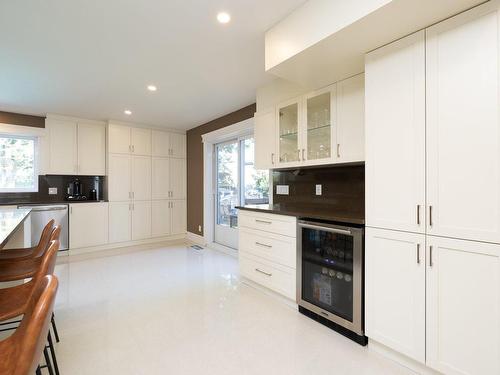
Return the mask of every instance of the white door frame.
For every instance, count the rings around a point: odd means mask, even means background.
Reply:
[[[214,169],[215,145],[222,142],[246,136],[253,134],[254,128],[254,119],[251,118],[203,135],[202,134],[204,167],[203,186],[203,207],[204,211],[203,218],[203,225],[204,241],[208,246],[228,253],[232,255],[238,254],[235,250],[218,244],[214,242],[215,218],[215,202]]]

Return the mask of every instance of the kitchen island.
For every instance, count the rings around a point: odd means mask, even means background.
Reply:
[[[17,233],[21,228],[29,216],[31,209],[19,208],[21,209],[13,208],[7,208],[3,209],[0,209],[0,249],[5,247],[5,246]]]

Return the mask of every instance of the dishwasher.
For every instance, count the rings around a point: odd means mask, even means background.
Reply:
[[[61,225],[60,246],[59,250],[68,250],[69,246],[68,233],[69,222],[68,213],[68,205],[62,204],[55,204],[53,205],[21,205],[17,208],[27,208],[31,209],[30,218],[31,216],[31,246],[36,246],[40,239],[41,234],[46,224],[53,218],[55,222],[54,226]]]

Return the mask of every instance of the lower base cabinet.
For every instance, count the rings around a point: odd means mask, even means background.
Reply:
[[[366,296],[366,335],[371,339],[445,374],[468,375],[492,375],[500,373],[500,245],[387,230],[366,228]]]
[[[109,242],[112,243],[126,242],[131,240],[131,207],[129,202],[109,202]]]
[[[186,209],[186,200],[173,200],[175,201],[166,200],[152,201],[152,237],[158,237],[172,235],[182,234],[186,233],[187,220]]]
[[[421,363],[425,363],[425,262],[425,235],[378,229],[366,228],[365,251],[365,330],[368,337],[385,345]]]
[[[500,374],[500,245],[431,236],[427,236],[427,255],[429,259],[427,263],[427,339],[426,348],[428,365],[436,370],[446,374],[489,375]]]
[[[152,218],[152,206],[151,201],[134,201],[131,205],[131,234],[132,240],[139,240],[151,238],[152,224],[151,226]]]
[[[108,244],[108,203],[101,203],[93,202],[91,203],[77,203],[69,205],[69,245],[70,249],[81,248]]]

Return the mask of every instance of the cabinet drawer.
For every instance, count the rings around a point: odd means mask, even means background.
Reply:
[[[288,237],[251,229],[243,228],[239,230],[239,252],[250,254],[295,269],[296,267],[296,242],[295,238]]]
[[[239,261],[241,275],[265,287],[294,300],[296,299],[296,270],[271,263],[265,260],[252,257],[244,254],[240,254]]]
[[[274,233],[296,238],[296,218],[290,216],[270,214],[260,213],[240,210],[238,215],[240,227],[261,230],[267,232]]]

